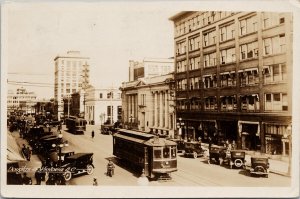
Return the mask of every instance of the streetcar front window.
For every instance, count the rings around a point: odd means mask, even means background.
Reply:
[[[161,151],[162,153],[161,149],[154,149],[154,159],[161,159],[162,157]]]
[[[163,157],[166,158],[170,158],[170,148],[168,147],[164,147],[163,150]]]
[[[172,147],[171,150],[171,158],[176,158],[176,147]]]

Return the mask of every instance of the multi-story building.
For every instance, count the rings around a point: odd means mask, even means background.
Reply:
[[[206,142],[209,137],[216,138],[222,138],[236,141],[239,148],[259,151],[274,154],[288,154],[289,150],[287,135],[291,132],[292,106],[292,40],[293,34],[291,13],[249,12],[216,12],[212,11],[206,12],[189,11],[178,13],[170,18],[174,23],[176,101],[177,119],[181,119],[184,124],[183,136],[186,138],[191,136],[192,132]]]
[[[174,137],[175,129],[175,120],[174,97],[174,89],[172,89],[173,82],[173,73],[152,77],[140,78],[137,80],[123,83],[121,88],[122,92],[123,121],[125,128],[133,129],[146,132],[150,132],[161,135],[172,137]]]
[[[89,67],[88,62],[89,58],[81,56],[80,51],[68,51],[66,55],[62,55],[56,56],[54,60],[55,62],[55,74],[54,97],[58,104],[58,109],[59,119],[63,112],[63,97],[70,97],[72,93],[78,92],[80,90],[85,88],[89,83]]]
[[[21,87],[22,88],[17,88],[16,91],[10,90],[8,90],[7,99],[7,109],[8,113],[11,112],[18,110],[19,111],[23,113],[33,113],[35,112],[34,107],[36,100],[37,97],[35,93],[27,91],[25,88]]]
[[[127,129],[128,128],[146,132],[151,132],[172,137],[174,137],[174,128],[175,115],[173,99],[174,95],[171,90],[173,81],[174,62],[173,58],[166,59],[150,58],[152,59],[146,58],[141,62],[129,61],[129,81],[122,83],[121,89],[122,93],[123,123]]]
[[[120,92],[118,88],[95,88],[92,86],[88,86],[85,93],[83,94],[85,107],[85,114],[84,118],[87,120],[88,124],[95,124],[97,125],[105,123],[110,123],[112,124],[118,121],[120,122],[122,118],[121,92]]]
[[[138,78],[148,77],[152,77],[166,74],[170,73],[174,71],[174,62],[173,58],[167,58],[169,59],[163,58],[144,58],[143,62],[136,61],[130,60],[129,63],[129,81],[133,81],[138,80]]]

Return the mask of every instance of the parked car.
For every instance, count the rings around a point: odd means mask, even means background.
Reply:
[[[269,161],[267,157],[251,157],[251,163],[250,174],[251,176],[258,175],[268,177],[269,169]]]
[[[208,164],[210,164],[214,162],[218,164],[221,164],[220,159],[223,159],[224,160],[226,156],[226,147],[222,146],[214,145],[212,145],[209,150],[209,155]]]
[[[199,156],[203,156],[204,152],[204,149],[202,149],[201,144],[200,142],[185,142],[184,145],[184,153],[185,157],[189,156],[193,156],[191,157],[197,158]]]
[[[228,152],[225,152],[226,154],[224,161],[221,156],[220,160],[220,164],[225,163],[227,163],[230,167],[231,170],[233,167],[240,168],[242,167],[245,168],[245,151],[239,150],[231,150],[228,155]]]
[[[94,170],[93,159],[93,153],[77,153],[75,154],[64,158],[64,160],[62,166],[63,169],[64,167],[64,173],[63,175],[66,181],[69,181],[72,177],[72,176],[84,173],[86,173],[89,175],[91,175],[92,174]]]

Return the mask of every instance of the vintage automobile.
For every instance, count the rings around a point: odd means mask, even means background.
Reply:
[[[203,156],[204,152],[204,149],[202,149],[201,144],[200,142],[185,142],[184,145],[184,155],[185,157],[192,156],[193,158],[197,158],[199,156]]]
[[[226,147],[222,146],[214,145],[212,145],[209,150],[209,153],[208,164],[210,164],[214,161],[215,163],[220,164],[220,159],[224,160],[226,156]]]
[[[101,125],[101,129],[100,130],[101,134],[110,135],[114,133],[115,131],[114,125],[112,124],[103,124],[105,125]]]
[[[225,152],[226,154],[225,159],[220,158],[220,164],[225,163],[223,164],[227,163],[230,167],[231,170],[233,167],[240,168],[242,167],[245,168],[245,151],[239,150],[231,150],[229,153]]]
[[[267,157],[251,157],[251,162],[250,175],[253,176],[255,175],[264,176],[267,178],[269,173],[269,162]]]
[[[66,181],[69,181],[72,177],[73,176],[84,173],[86,173],[89,175],[91,175],[92,174],[94,170],[93,159],[93,153],[76,153],[76,154],[66,157],[65,157],[61,167],[64,169],[64,173],[63,175]]]

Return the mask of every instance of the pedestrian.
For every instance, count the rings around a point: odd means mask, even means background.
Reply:
[[[42,178],[41,174],[41,170],[39,169],[37,169],[35,173],[36,183],[36,185],[41,185]]]
[[[98,183],[96,178],[93,178],[93,186],[98,186]]]
[[[23,144],[22,148],[22,152],[23,156],[27,159],[27,150],[25,144]]]
[[[92,130],[91,136],[93,139],[95,135],[94,130]]]
[[[27,153],[26,151],[27,155],[27,160],[30,161],[32,152],[30,148],[29,147],[28,145],[26,149]]]
[[[30,177],[27,176],[27,173],[24,173],[23,176],[22,181],[23,185],[32,185],[32,181]]]
[[[55,177],[53,173],[49,173],[49,177],[47,181],[46,180],[46,185],[56,185],[56,182]]]
[[[112,161],[110,159],[107,165],[107,175],[111,177],[114,175],[114,169],[115,167]]]
[[[232,148],[233,150],[237,149],[236,143],[234,139],[232,142]]]

